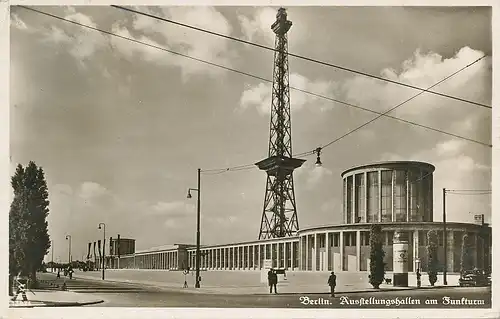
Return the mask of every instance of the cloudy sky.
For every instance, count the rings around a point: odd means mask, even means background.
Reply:
[[[99,222],[107,223],[107,236],[135,237],[139,249],[165,244],[195,242],[195,201],[186,199],[187,187],[196,187],[196,169],[222,168],[257,162],[267,156],[269,127],[270,91],[269,83],[88,29],[20,8],[11,7],[11,172],[18,163],[26,164],[32,159],[45,170],[50,192],[49,232],[55,243],[55,258],[67,259],[65,234],[72,234],[74,260],[86,253],[86,244],[103,236],[97,228]],[[485,58],[432,90],[491,106],[491,12],[486,8],[393,8],[290,7],[287,14],[294,24],[289,34],[289,52],[426,88],[486,54]],[[434,220],[441,219],[441,189],[491,189],[491,148],[386,118],[382,118],[324,149],[322,156],[323,167],[316,168],[312,156],[294,176],[300,227],[339,223],[341,219],[341,172],[350,167],[383,160],[426,160],[435,165]],[[44,12],[268,79],[272,77],[273,56],[271,52],[109,7],[38,7]],[[266,173],[252,169],[236,172],[202,176],[202,243],[211,244],[257,239],[265,189]],[[290,57],[291,86],[382,112],[415,95],[418,91]],[[306,152],[331,141],[373,118],[374,114],[294,91],[291,95],[294,153]],[[275,18],[276,7],[139,7],[138,10],[272,47],[274,40],[270,27]],[[423,94],[390,114],[404,119],[491,144],[491,109],[428,94]],[[473,213],[484,213],[489,221],[491,216],[490,196],[450,196],[447,203],[450,221],[472,221]]]

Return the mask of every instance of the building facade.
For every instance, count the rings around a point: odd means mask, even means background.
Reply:
[[[467,233],[475,248],[473,253],[476,267],[490,270],[492,261],[491,250],[491,227],[484,223],[484,218],[475,223],[465,223],[447,222],[445,235],[443,222],[433,222],[433,178],[434,166],[427,163],[398,161],[372,164],[348,169],[341,174],[343,182],[343,200],[342,211],[343,223],[339,225],[322,226],[299,230],[295,236],[289,237],[201,247],[200,269],[205,270],[259,270],[263,268],[266,260],[271,260],[273,268],[279,268],[291,271],[312,271],[367,272],[369,268],[369,232],[373,224],[379,224],[383,231],[386,271],[391,272],[393,268],[393,243],[395,233],[403,233],[408,241],[408,272],[414,272],[418,267],[422,271],[427,271],[427,235],[429,231],[436,231],[438,238],[438,262],[444,270],[444,245],[447,244],[447,272],[460,272],[460,266],[463,236]],[[195,245],[185,245],[177,244],[121,255],[119,268],[181,270],[195,267]],[[118,263],[114,263],[109,267],[116,268]]]

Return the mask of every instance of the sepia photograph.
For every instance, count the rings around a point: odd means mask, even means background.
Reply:
[[[9,209],[9,308],[21,308],[201,308],[308,309],[475,310],[484,316],[493,310],[492,277],[495,256],[492,231],[492,146],[498,142],[492,135],[493,49],[492,6],[277,6],[21,5],[10,5]]]

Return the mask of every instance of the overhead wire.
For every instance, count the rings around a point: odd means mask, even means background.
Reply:
[[[488,105],[441,93],[433,91],[426,90],[422,88],[405,83],[381,77],[331,63],[319,60],[301,55],[288,52],[282,52],[289,56],[307,61],[334,68],[371,78],[402,86],[413,89],[448,98],[482,107],[491,109],[492,107]],[[111,5],[111,7],[132,13],[148,17],[169,23],[201,32],[238,42],[275,52],[280,52],[278,49],[253,42],[230,36],[191,25],[184,23],[161,17],[122,6],[115,5]]]
[[[410,101],[414,99],[424,93],[428,90],[440,84],[459,73],[471,66],[480,61],[486,57],[484,54],[483,56],[463,67],[434,84],[427,89],[414,95],[411,97],[400,103],[381,114],[350,131],[333,140],[321,147],[323,149],[344,138],[351,134],[372,123],[380,118],[384,115],[400,107]],[[492,147],[492,145],[480,142],[482,144],[487,146]]]
[[[176,55],[220,68],[264,81],[272,83],[271,80],[242,71],[204,60],[200,59],[184,54],[158,46],[127,37],[119,35],[115,33],[101,29],[71,20],[43,11],[20,5],[18,7],[57,19],[119,38],[154,48]],[[360,109],[380,115],[361,126],[365,126],[379,118],[384,116],[404,122],[408,124],[425,128],[476,143],[487,146],[492,147],[490,144],[474,140],[430,127],[388,115],[386,114],[423,93],[428,92],[433,87],[449,78],[464,69],[484,58],[484,56],[470,64],[427,89],[426,89],[407,100],[387,111],[382,113],[361,107],[301,89],[290,87],[292,89],[308,94],[359,109]],[[204,173],[221,173],[231,171],[248,170],[246,169],[254,168],[254,164],[247,164],[227,168],[203,170]],[[359,127],[354,130],[345,134],[341,137],[333,140],[321,148],[327,147],[346,136],[361,128]],[[293,155],[298,158],[308,156],[314,154],[316,150],[313,150]]]

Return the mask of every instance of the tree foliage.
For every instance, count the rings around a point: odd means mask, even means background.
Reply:
[[[380,225],[372,225],[370,231],[370,273],[369,282],[374,288],[378,289],[380,285],[383,281],[385,277],[385,264],[384,262],[385,252],[383,249],[383,240],[382,233]]]
[[[48,189],[43,170],[32,161],[24,168],[20,163],[11,179],[11,183],[14,193],[14,197],[10,207],[9,218],[9,274],[14,275],[21,274],[30,277],[32,283],[36,283],[36,272],[41,266],[45,255],[47,254],[50,247],[50,240],[47,228],[48,224],[46,220],[49,212]]]
[[[463,236],[462,240],[461,263],[461,270],[462,272],[466,270],[472,270],[474,267],[474,260],[473,255],[474,247],[472,239],[466,232]]]
[[[435,230],[430,230],[427,234],[427,239],[428,243],[427,247],[428,259],[427,258],[428,263],[427,267],[428,271],[428,276],[431,286],[433,286],[437,280],[438,264],[439,263],[438,258],[438,239],[437,234]]]

